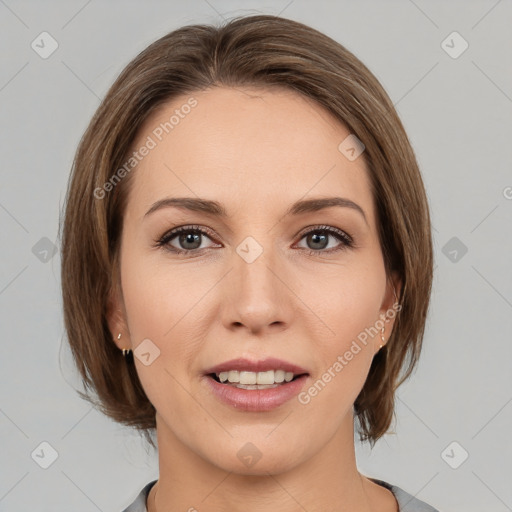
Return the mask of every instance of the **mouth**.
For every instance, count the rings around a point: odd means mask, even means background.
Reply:
[[[223,403],[244,412],[262,412],[269,411],[286,403],[299,393],[306,384],[310,375],[308,371],[301,367],[278,359],[272,358],[259,361],[252,361],[242,358],[224,362],[209,369],[204,372],[205,382],[212,395]]]

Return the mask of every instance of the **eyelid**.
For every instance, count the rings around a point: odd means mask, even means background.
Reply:
[[[170,240],[174,238],[182,232],[196,231],[202,234],[207,236],[211,239],[216,239],[215,233],[209,228],[205,226],[199,225],[181,225],[183,226],[178,226],[167,231],[156,241],[156,246],[167,246]],[[168,249],[174,252],[197,252],[201,249],[189,250],[173,248],[174,249]]]
[[[352,237],[345,231],[335,227],[336,226],[324,225],[318,225],[314,224],[316,225],[311,225],[304,228],[295,236],[302,238],[311,232],[321,231],[325,231],[331,234],[336,234],[340,236],[344,240],[348,243],[352,244],[354,241]]]

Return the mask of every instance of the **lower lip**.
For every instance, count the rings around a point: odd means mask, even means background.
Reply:
[[[309,375],[303,375],[290,382],[284,383],[277,387],[257,390],[247,390],[220,383],[211,377],[204,376],[212,392],[220,401],[233,407],[240,411],[253,412],[260,412],[269,411],[284,404],[295,396],[299,394]]]

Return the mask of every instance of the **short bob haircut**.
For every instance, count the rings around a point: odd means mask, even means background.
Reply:
[[[392,102],[375,76],[345,47],[318,31],[298,22],[270,15],[254,15],[235,18],[219,26],[199,25],[184,26],[155,41],[130,62],[112,85],[93,117],[78,146],[68,186],[62,230],[62,265],[61,274],[64,321],[69,343],[86,392],[78,394],[117,422],[137,428],[154,447],[150,437],[156,427],[155,409],[148,399],[138,378],[132,357],[125,358],[115,344],[106,320],[112,292],[119,283],[119,256],[120,238],[128,195],[136,168],[117,183],[115,174],[126,161],[142,123],[158,107],[176,97],[217,86],[236,87],[284,87],[305,96],[324,108],[363,142],[365,150],[362,156],[368,169],[377,216],[379,238],[387,275],[396,272],[402,284],[398,299],[401,304],[389,342],[374,356],[367,379],[353,406],[360,439],[373,445],[389,429],[394,416],[395,389],[412,374],[420,354],[431,293],[433,261],[430,216],[424,186],[413,150]]]

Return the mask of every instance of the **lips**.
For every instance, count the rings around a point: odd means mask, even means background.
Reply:
[[[222,372],[237,371],[256,372],[254,373],[265,372],[272,370],[282,370],[293,373],[295,376],[298,375],[308,374],[307,370],[297,365],[275,358],[268,358],[258,361],[253,361],[243,358],[237,358],[221,363],[206,370],[204,375],[215,374],[219,374]]]
[[[286,403],[299,393],[304,386],[309,376],[307,370],[297,365],[279,359],[269,358],[259,361],[252,361],[242,358],[224,362],[208,369],[204,372],[205,382],[208,388],[218,400],[241,411],[252,412],[262,412],[269,411]]]

